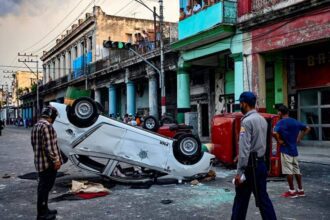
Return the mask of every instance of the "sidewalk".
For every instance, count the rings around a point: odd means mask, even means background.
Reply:
[[[300,162],[313,163],[328,165],[330,165],[330,148],[325,147],[313,146],[298,146],[298,150],[299,154],[298,159]]]

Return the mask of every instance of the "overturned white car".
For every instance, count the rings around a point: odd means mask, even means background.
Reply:
[[[201,150],[201,144],[199,140],[191,134],[183,134],[175,140],[138,127],[135,127],[107,117],[99,115],[98,106],[92,99],[85,97],[77,99],[70,107],[64,104],[54,103],[50,104],[57,109],[59,114],[54,123],[54,127],[57,133],[59,146],[62,152],[79,168],[107,177],[116,181],[125,182],[143,182],[163,178],[174,178],[178,180],[187,180],[206,175],[212,167],[214,156]]]

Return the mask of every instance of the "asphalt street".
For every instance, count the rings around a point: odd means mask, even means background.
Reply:
[[[230,219],[232,205],[235,193],[231,180],[234,175],[235,171],[219,166],[215,167],[217,175],[216,180],[197,186],[192,186],[188,183],[184,184],[153,185],[148,189],[131,189],[130,185],[117,184],[104,180],[99,177],[79,170],[68,161],[61,169],[66,175],[57,179],[49,198],[53,198],[68,192],[71,180],[87,180],[101,183],[110,188],[111,192],[108,196],[87,200],[67,200],[49,203],[50,208],[56,208],[58,212],[57,219],[143,219]],[[11,127],[6,127],[0,137],[0,215],[2,220],[11,219],[36,219],[36,195],[37,181],[21,179],[18,176],[35,171],[33,161],[33,154],[30,142],[30,129]],[[268,192],[273,202],[278,219],[294,220],[292,219],[325,220],[330,219],[330,165],[302,162],[301,167],[303,175],[303,181],[306,197],[291,199],[281,198],[280,195],[287,190],[287,185],[283,178],[268,181]],[[247,219],[252,220],[257,220],[261,218],[252,196],[249,207]],[[170,204],[162,204],[161,200],[170,200]]]

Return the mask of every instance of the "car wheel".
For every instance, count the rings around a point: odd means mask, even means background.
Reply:
[[[99,116],[98,111],[97,104],[90,98],[86,97],[82,97],[74,101],[72,105],[67,107],[67,115],[70,122],[71,123],[76,126],[82,128],[88,127],[94,124],[98,117]]]
[[[194,164],[198,162],[201,158],[202,156],[202,149],[200,140],[197,138],[192,134],[183,134],[179,136],[177,141],[175,142],[173,151],[174,153],[175,158],[181,163],[186,164]]]
[[[151,131],[157,131],[159,127],[159,123],[157,119],[155,117],[151,116],[148,116],[144,119],[143,128]]]

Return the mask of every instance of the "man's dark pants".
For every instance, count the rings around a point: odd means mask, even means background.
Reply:
[[[246,180],[240,186],[236,187],[236,194],[232,211],[232,220],[245,220],[247,211],[251,194],[252,191],[255,197],[256,197],[255,191],[253,185],[253,179],[252,168],[249,167],[245,172]],[[259,207],[261,215],[263,220],[272,220],[276,219],[276,215],[271,201],[266,190],[267,169],[264,161],[257,161],[257,167],[255,171],[256,179],[256,184],[258,189],[259,199]]]
[[[52,168],[49,168],[46,170],[38,173],[39,177],[38,189],[37,204],[37,209],[38,215],[43,215],[47,213],[48,209],[48,197],[49,193],[53,186],[55,182],[57,171]]]

